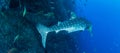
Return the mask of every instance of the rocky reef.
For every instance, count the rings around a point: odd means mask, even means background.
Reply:
[[[70,12],[74,10],[67,5],[71,4],[71,3],[74,4],[74,1],[70,0],[69,3],[66,3],[68,1],[64,0],[0,0],[0,53],[77,53],[76,50],[77,50],[75,45],[76,43],[72,37],[66,31],[62,31],[56,34],[55,32],[51,32],[48,34],[46,48],[43,48],[41,41],[41,37],[36,28],[36,24],[40,23],[46,26],[51,26],[55,24],[59,21],[63,21],[69,19],[70,17]],[[65,5],[63,4],[67,4]]]

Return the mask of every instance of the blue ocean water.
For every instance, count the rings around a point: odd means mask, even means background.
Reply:
[[[0,11],[4,10],[3,11],[7,16],[8,17],[4,18],[4,14],[0,13],[0,22],[5,24],[0,24],[0,53],[5,53],[10,51],[13,50],[11,53],[15,52],[15,49],[19,51],[21,53],[46,53],[44,52],[53,53],[120,53],[120,31],[119,33],[120,27],[120,1],[118,0],[29,0],[29,3],[28,0],[11,0],[10,5],[8,4],[9,2],[6,0],[0,0]],[[90,21],[91,22],[93,27],[92,32],[92,36],[90,32],[86,30],[81,32],[81,31],[65,34],[63,33],[64,31],[61,32],[57,34],[58,33],[54,33],[54,32],[49,34],[47,44],[46,43],[47,49],[44,49],[41,42],[41,38],[39,36],[40,35],[36,29],[34,25],[38,23],[42,23],[49,26],[49,25],[53,25],[59,21],[64,21],[70,18],[69,11],[72,12],[73,12],[79,17],[83,17]],[[26,7],[28,14],[26,14],[26,16],[21,17],[21,13],[19,16],[18,10],[21,11],[20,13],[25,10],[21,10],[19,9],[23,8]],[[18,40],[14,43],[12,43],[14,38],[16,35],[20,36],[17,34],[21,34],[22,36],[18,38]],[[55,14],[55,18],[53,15],[49,15],[47,14],[52,14],[53,13]],[[40,13],[37,11],[41,11],[40,15],[35,13]],[[21,1],[21,5],[17,4],[18,1],[18,3]],[[49,16],[44,16],[44,15],[48,15]],[[70,37],[67,35],[71,35]],[[66,30],[65,33],[67,33]],[[14,1],[16,2],[11,2]],[[60,36],[63,35],[65,36]],[[75,43],[75,48],[74,46]],[[17,14],[18,12],[18,16]],[[36,36],[37,34],[38,36]],[[8,12],[9,11],[11,12]],[[14,18],[11,18],[12,17]],[[13,24],[10,24],[11,23]],[[19,33],[16,33],[17,32]],[[57,35],[59,36],[56,36]],[[73,40],[74,39],[76,40]],[[70,49],[72,50],[69,50]]]
[[[85,32],[82,32],[82,35],[78,34],[81,36],[79,38],[75,38],[80,41],[79,44],[80,47],[81,45],[80,49],[83,49],[78,52],[79,53],[120,53],[120,30],[119,32],[120,28],[120,0],[88,0],[86,4],[87,4],[85,8],[84,6],[83,12],[82,14],[89,20],[92,22],[93,28],[93,36],[91,36]],[[79,15],[79,12],[78,13]]]

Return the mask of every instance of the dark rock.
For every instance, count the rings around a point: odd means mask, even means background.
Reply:
[[[7,14],[7,15],[3,13],[5,15],[0,14],[1,15],[0,20],[0,37],[1,39],[0,44],[0,48],[2,52],[2,53],[6,53],[10,48],[14,48],[14,47],[18,49],[19,52],[20,50],[20,53],[24,53],[22,52],[27,53],[29,52],[34,53],[38,52],[39,53],[43,53],[44,52],[43,48],[41,44],[41,40],[39,34],[32,24],[31,24],[24,19],[20,16],[12,16],[12,14]],[[17,35],[19,35],[18,39],[14,42],[14,40]]]
[[[70,0],[69,3],[65,3],[69,1],[65,0],[8,0],[0,0],[0,32],[0,53],[6,53],[10,51],[10,52],[21,53],[76,53],[76,49],[77,50],[75,45],[76,43],[73,37],[65,31],[60,31],[59,33],[51,32],[48,34],[46,48],[44,49],[41,42],[41,37],[36,28],[36,24],[42,24],[48,27],[53,26],[51,25],[57,24],[58,21],[63,21],[68,20],[71,16],[70,17],[70,12],[74,10],[70,8],[72,1]],[[26,13],[24,17],[23,15],[24,7],[25,9],[26,7]],[[7,7],[8,7],[8,9],[4,9]],[[71,4],[70,6],[68,5]]]
[[[48,38],[47,36],[48,40],[47,38],[47,45],[46,43],[47,47],[46,49],[47,53],[76,53],[75,43],[76,45],[75,41],[71,40],[74,39],[70,36],[69,35],[66,31],[62,31],[56,34],[55,32],[53,32],[49,33]]]

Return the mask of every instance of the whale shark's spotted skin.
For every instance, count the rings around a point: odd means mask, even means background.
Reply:
[[[50,27],[46,27],[40,24],[37,25],[37,28],[42,37],[42,43],[45,49],[46,45],[45,47],[46,42],[47,34],[52,31],[55,31],[56,33],[63,30],[68,31],[68,33],[78,31],[82,31],[87,30],[91,31],[91,23],[87,20],[84,18],[74,18],[76,19],[71,19],[63,22],[59,22],[59,23]]]
[[[86,18],[77,18],[75,19],[74,19],[62,22],[58,24],[54,25],[50,27],[49,26],[49,31],[54,31],[58,32],[62,30],[65,30],[69,32],[72,32],[80,30],[83,31],[84,30],[91,25],[87,20],[84,19]]]

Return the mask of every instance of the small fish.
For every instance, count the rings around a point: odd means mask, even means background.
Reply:
[[[50,2],[50,4],[54,4],[54,2]]]
[[[15,37],[13,43],[17,42],[15,41],[18,40],[19,36],[20,35],[18,35],[16,36]]]
[[[24,7],[23,16],[24,17],[25,16],[27,12],[26,7]]]
[[[49,17],[54,16],[54,13],[53,12],[49,12],[49,13],[43,15]]]
[[[39,33],[41,34],[42,38],[42,44],[45,49],[46,45],[46,42],[47,34],[52,31],[55,31],[57,34],[58,32],[63,30],[68,31],[68,33],[74,32],[77,31],[82,31],[87,30],[91,32],[92,31],[92,27],[90,22],[84,18],[78,18],[72,17],[75,19],[71,19],[63,22],[57,22],[59,23],[50,27],[47,27],[41,24],[38,24],[36,27]]]
[[[10,53],[18,53],[18,49],[16,48],[12,48],[7,52]]]

